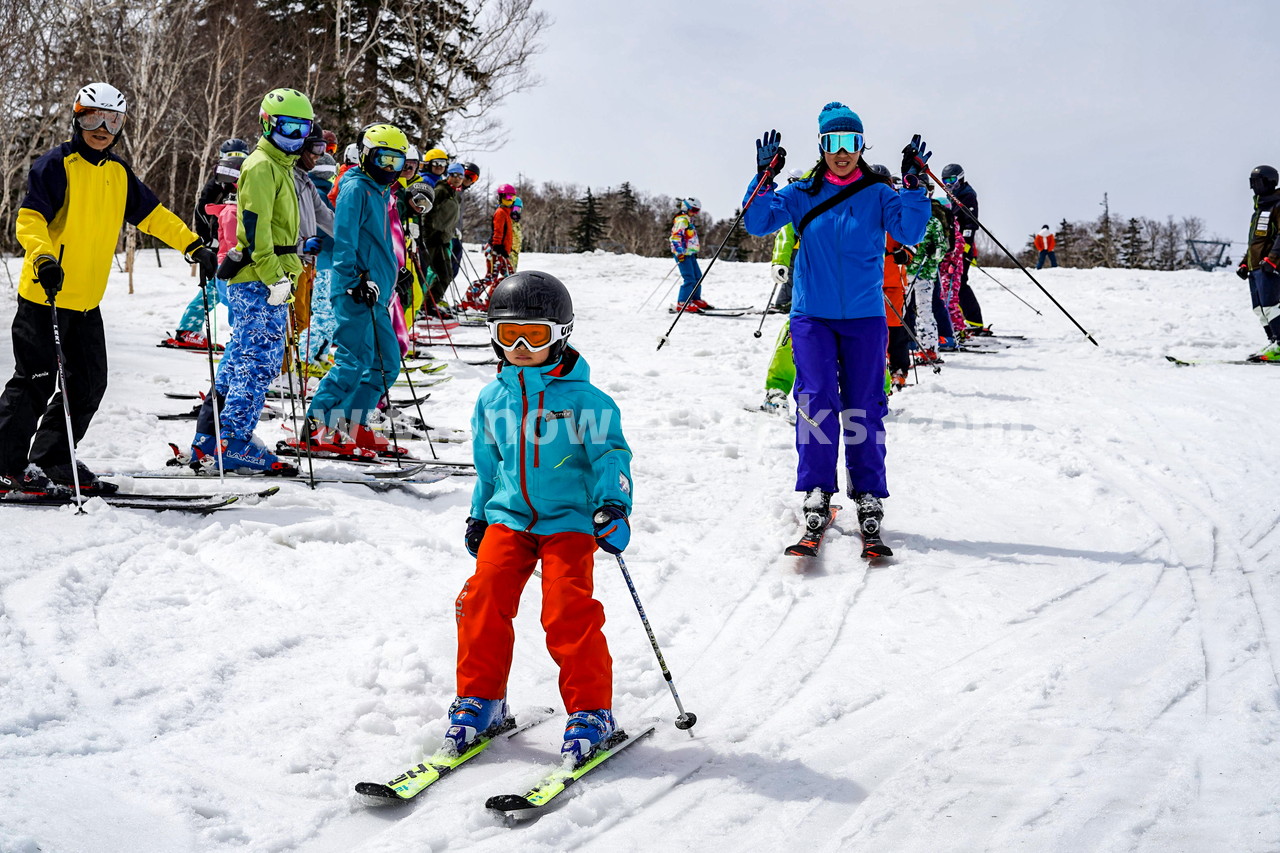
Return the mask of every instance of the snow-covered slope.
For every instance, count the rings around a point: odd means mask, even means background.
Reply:
[[[867,569],[852,521],[841,519],[816,562],[781,556],[799,528],[791,430],[782,420],[743,410],[758,403],[778,317],[768,317],[762,340],[751,337],[758,318],[684,317],[661,353],[653,348],[672,318],[663,310],[636,311],[671,263],[634,257],[525,255],[523,265],[559,274],[578,301],[576,340],[600,385],[618,400],[635,454],[635,534],[627,561],[686,705],[701,718],[693,738],[671,726],[675,711],[622,578],[607,554],[597,557],[597,593],[606,605],[620,720],[660,719],[658,734],[592,777],[563,806],[527,828],[507,829],[483,810],[487,795],[522,790],[556,754],[557,721],[503,746],[404,810],[366,811],[350,798],[353,782],[389,778],[436,746],[453,688],[453,599],[472,568],[461,542],[470,484],[455,478],[412,495],[290,485],[266,503],[202,518],[123,511],[0,510],[0,851],[367,851],[410,850],[1272,851],[1280,848],[1280,717],[1276,643],[1280,643],[1280,480],[1272,451],[1280,412],[1280,369],[1249,366],[1174,367],[1160,356],[1238,357],[1262,343],[1244,288],[1231,274],[1045,270],[1042,279],[1103,345],[1095,349],[1019,273],[994,273],[1045,313],[1039,318],[982,276],[974,280],[990,322],[1031,338],[995,355],[958,354],[891,402],[886,540],[898,554],[887,566]],[[158,271],[142,256],[136,296],[114,280],[105,306],[113,384],[81,451],[98,467],[157,465],[190,428],[150,416],[187,407],[161,392],[202,388],[207,367],[201,356],[153,347],[189,295],[192,281],[172,254]],[[514,706],[558,705],[555,668],[542,646],[536,581],[526,592],[509,695]],[[465,428],[473,400],[492,368],[455,366],[426,408],[433,424]],[[705,290],[713,304],[762,304],[768,291],[767,265],[720,263]],[[10,372],[7,295],[0,372]],[[465,459],[466,446],[443,445],[441,455]]]

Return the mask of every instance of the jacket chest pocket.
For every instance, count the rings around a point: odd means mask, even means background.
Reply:
[[[585,455],[577,430],[576,419],[571,411],[558,412],[547,410],[530,417],[529,439],[533,453],[526,455],[534,483],[534,492],[540,496],[573,502],[580,501],[584,482]]]

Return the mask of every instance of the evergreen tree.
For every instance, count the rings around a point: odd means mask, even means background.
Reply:
[[[1077,229],[1074,223],[1070,222],[1064,218],[1060,223],[1057,230],[1056,239],[1057,248],[1056,255],[1061,266],[1068,267],[1078,266],[1075,262],[1075,255],[1077,239]]]
[[[1104,210],[1097,223],[1097,249],[1095,255],[1095,266],[1110,268],[1117,266],[1117,243],[1114,223],[1110,213],[1108,193],[1104,193],[1104,198],[1102,204]]]
[[[1147,242],[1144,237],[1140,221],[1136,218],[1130,218],[1123,233],[1119,258],[1121,267],[1132,269],[1144,269],[1150,267],[1150,259]]]
[[[606,235],[609,219],[602,213],[598,202],[588,186],[584,198],[580,199],[577,205],[578,221],[570,233],[575,252],[591,252],[596,250],[599,241]]]
[[[744,246],[744,242],[749,236],[738,215],[740,211],[735,211],[736,226],[729,232],[724,244],[724,256],[726,260],[735,261],[749,261],[752,253],[749,247]]]

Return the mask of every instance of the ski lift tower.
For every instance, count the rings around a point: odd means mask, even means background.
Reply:
[[[1188,239],[1186,242],[1191,259],[1194,264],[1206,272],[1210,272],[1216,268],[1229,265],[1229,260],[1226,255],[1231,242],[1206,240],[1196,240]]]

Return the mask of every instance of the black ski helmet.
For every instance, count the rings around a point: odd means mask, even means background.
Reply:
[[[546,364],[554,364],[562,358],[574,320],[572,300],[568,290],[557,277],[539,271],[521,271],[508,276],[495,289],[491,297],[487,317],[488,322],[503,320],[546,320],[568,327],[563,338],[552,345]],[[497,343],[491,341],[491,345],[499,358],[505,361],[505,353]]]
[[[870,168],[872,172],[887,178],[891,178],[891,173],[888,167],[883,164],[873,164]]]
[[[944,183],[951,177],[955,177],[957,183],[965,180],[964,170],[960,164],[952,163],[944,167],[941,173],[941,178]]]
[[[1274,193],[1280,181],[1280,174],[1275,167],[1267,165],[1260,165],[1252,170],[1250,177],[1250,187],[1256,196],[1264,196]]]
[[[239,138],[229,138],[222,143],[219,148],[219,154],[224,155],[234,152],[239,152],[247,155],[249,152],[249,148],[246,142]]]

